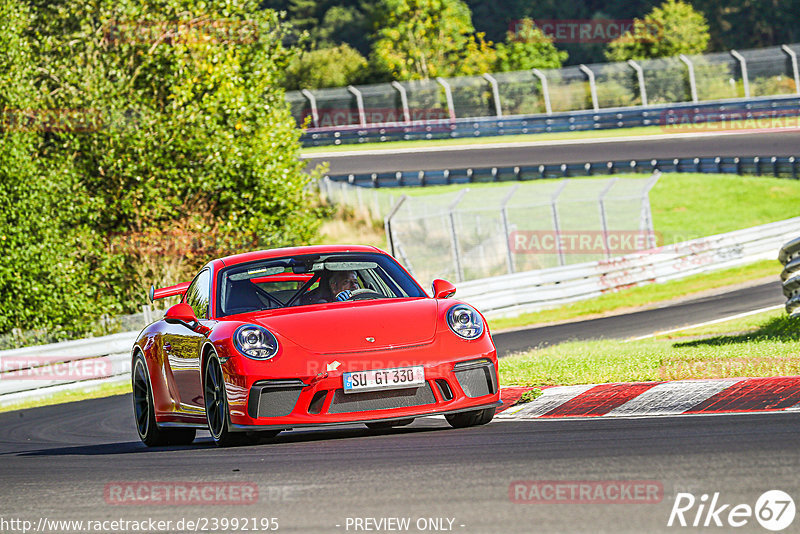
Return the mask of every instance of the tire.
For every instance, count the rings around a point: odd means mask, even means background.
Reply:
[[[143,355],[137,351],[133,364],[132,374],[133,406],[134,416],[138,434],[142,442],[148,447],[168,445],[188,445],[195,439],[196,431],[192,428],[159,428],[155,419],[155,413],[151,385],[147,368]]]
[[[374,430],[380,430],[410,425],[414,421],[413,417],[408,419],[399,420],[391,421],[381,421],[377,422],[365,423],[368,428]]]
[[[493,418],[496,408],[488,408],[486,409],[463,412],[453,414],[445,415],[445,418],[452,428],[462,428],[481,425],[489,423]]]
[[[230,432],[229,413],[224,380],[220,364],[216,355],[212,355],[206,362],[204,373],[204,402],[209,431],[213,440],[217,446],[224,447],[244,445],[253,441],[253,437],[244,432]]]

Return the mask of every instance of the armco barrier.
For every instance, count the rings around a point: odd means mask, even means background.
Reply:
[[[131,357],[130,352],[138,331],[52,344],[34,346],[4,351],[0,351],[0,406],[17,403],[29,398],[42,397],[58,392],[82,389],[103,384],[130,381]]]
[[[453,119],[440,119],[433,121],[367,126],[341,126],[308,130],[301,135],[302,145],[308,147],[359,143],[416,140],[471,138],[510,135],[601,130],[648,126],[662,126],[666,132],[707,131],[721,129],[712,124],[721,122],[731,128],[771,128],[783,126],[797,127],[797,120],[791,118],[800,116],[800,96],[735,99],[701,103],[675,103],[659,105],[604,109],[600,111],[588,110],[549,114]],[[751,121],[740,125],[734,121]]]
[[[783,283],[783,292],[787,299],[786,306],[786,310],[790,315],[795,316],[800,315],[800,237],[796,237],[781,247],[778,258],[784,266],[781,276]]]
[[[415,187],[437,185],[524,181],[542,179],[632,173],[679,173],[690,172],[694,173],[754,175],[796,179],[800,178],[800,158],[795,156],[751,156],[747,157],[703,157],[632,160],[621,160],[597,162],[552,164],[526,166],[473,168],[357,174],[329,175],[325,177],[335,182],[346,182],[352,185],[373,188]]]
[[[588,298],[647,283],[668,281],[696,274],[735,266],[762,259],[774,259],[787,239],[800,233],[800,217],[792,219],[662,247],[648,251],[591,263],[506,275],[458,284],[456,298],[469,302],[490,318],[516,315]]]

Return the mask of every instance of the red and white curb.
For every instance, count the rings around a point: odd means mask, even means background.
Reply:
[[[787,377],[755,378],[735,378],[700,380],[687,380],[664,382],[639,382],[542,387],[542,395],[532,402],[514,405],[525,391],[532,389],[527,387],[503,387],[500,394],[504,404],[494,418],[500,420],[583,417],[622,417],[776,411],[800,411],[800,376]]]

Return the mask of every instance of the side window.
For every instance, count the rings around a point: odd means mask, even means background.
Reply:
[[[195,315],[199,318],[207,318],[210,298],[210,272],[207,268],[199,274],[192,283],[187,290],[186,297],[186,302],[193,308]]]

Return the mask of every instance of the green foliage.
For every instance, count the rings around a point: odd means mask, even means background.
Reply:
[[[331,87],[342,87],[352,84],[359,83],[367,66],[367,60],[356,50],[345,43],[338,46],[303,52],[290,63],[286,71],[286,78],[283,86],[289,90]]]
[[[606,52],[607,59],[611,61],[640,60],[676,56],[680,54],[699,54],[705,51],[710,37],[708,24],[704,16],[693,8],[691,4],[678,0],[668,0],[654,9],[642,19],[635,19],[633,29],[610,43]]]
[[[52,114],[58,109],[58,123],[46,122],[23,132],[1,129],[0,189],[4,199],[0,233],[12,242],[11,264],[16,280],[6,271],[0,277],[3,304],[0,332],[15,327],[59,325],[80,331],[82,316],[137,311],[149,283],[178,283],[211,257],[251,249],[305,243],[311,240],[317,225],[303,189],[308,180],[299,153],[298,134],[278,84],[293,54],[282,45],[285,34],[276,12],[260,9],[254,0],[227,0],[212,7],[201,1],[161,0],[150,2],[95,0],[87,2],[48,3],[30,11],[30,19],[15,23],[7,1],[3,5],[3,25],[38,28],[28,43],[13,40],[20,32],[3,31],[3,61],[15,61],[9,77],[20,81],[18,102],[2,102],[3,108],[14,107]]]
[[[568,56],[567,52],[558,50],[553,44],[552,38],[547,36],[534,23],[533,19],[527,18],[520,21],[517,32],[507,31],[505,43],[496,44],[497,56],[497,61],[495,65],[495,70],[504,72],[526,70],[534,68],[547,69],[559,69]]]
[[[379,71],[389,72],[397,79],[405,80],[477,74],[491,71],[496,59],[496,53],[484,39],[482,34],[475,34],[469,9],[461,0],[382,0],[376,8],[375,25],[377,30],[371,58]]]

